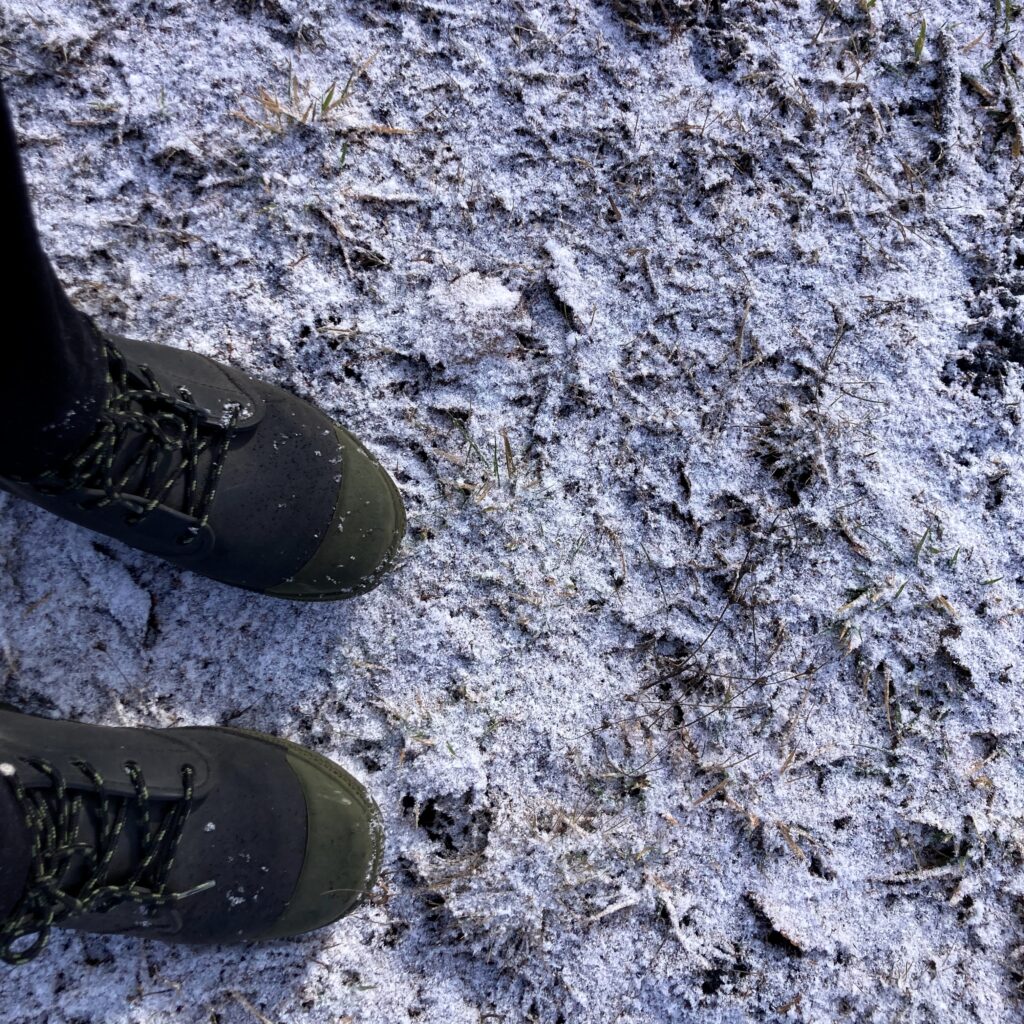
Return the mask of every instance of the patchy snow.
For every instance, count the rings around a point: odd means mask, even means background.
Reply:
[[[410,506],[410,534],[399,571],[369,597],[336,607],[289,606],[198,580],[6,498],[0,500],[0,699],[46,713],[108,723],[225,723],[276,732],[331,755],[368,782],[387,819],[385,877],[373,903],[350,921],[299,941],[199,951],[63,932],[34,968],[0,972],[5,1020],[28,1022],[478,1022],[1019,1021],[1024,1003],[1024,582],[1021,430],[1024,268],[1021,15],[992,2],[576,0],[538,6],[521,0],[213,0],[9,0],[0,16],[0,54],[47,245],[74,299],[110,327],[226,358],[314,400],[357,432],[395,473]]]
[[[505,287],[498,278],[487,278],[474,271],[458,278],[450,284],[441,283],[432,288],[430,294],[439,300],[442,310],[454,313],[460,311],[476,314],[498,313],[509,314],[517,307],[521,300],[521,294]]]

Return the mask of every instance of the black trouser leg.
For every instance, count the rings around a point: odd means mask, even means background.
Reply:
[[[87,319],[72,306],[56,278],[37,235],[9,111],[0,84],[0,232],[9,268],[0,272],[0,452],[0,475],[33,477],[55,466],[82,445],[92,431],[105,395],[106,365],[102,346]]]
[[[25,825],[21,810],[6,780],[0,777],[0,924],[18,902],[24,890],[30,866],[31,848],[29,832]],[[0,773],[4,770],[0,763]]]

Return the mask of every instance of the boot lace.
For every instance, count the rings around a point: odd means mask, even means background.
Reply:
[[[128,902],[152,912],[212,887],[212,880],[182,892],[169,892],[167,882],[192,805],[194,770],[189,764],[181,768],[182,796],[167,809],[154,829],[149,794],[141,768],[132,761],[123,765],[135,791],[133,796],[109,795],[99,772],[85,760],[73,762],[89,781],[98,800],[98,832],[92,843],[80,838],[82,794],[69,792],[63,774],[46,760],[25,759],[28,764],[45,774],[52,784],[48,790],[26,789],[12,764],[0,765],[0,772],[11,786],[31,838],[31,863],[26,888],[17,906],[0,926],[0,959],[14,966],[30,961],[46,947],[51,929],[70,918],[87,913],[103,913]],[[129,877],[113,884],[107,877],[109,867],[131,812],[135,816],[141,836],[137,862]],[[85,869],[74,873],[83,880],[69,887],[66,880],[70,868],[80,865]],[[28,945],[18,945],[26,936],[35,936]]]
[[[143,365],[130,375],[126,359],[113,345],[106,341],[110,395],[91,439],[79,453],[58,470],[34,482],[43,493],[59,493],[70,490],[102,491],[100,496],[81,501],[82,508],[101,508],[119,502],[130,509],[124,520],[130,525],[136,525],[163,503],[178,480],[184,478],[183,497],[179,510],[202,528],[207,522],[240,409],[234,406],[222,422],[214,422],[196,404],[187,388],[180,387],[177,398],[163,390],[148,367]],[[118,458],[127,445],[141,438],[131,459]],[[200,463],[207,450],[212,454],[205,472]]]

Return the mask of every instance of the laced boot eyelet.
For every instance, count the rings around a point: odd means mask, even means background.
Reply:
[[[172,807],[160,808],[151,798],[140,763],[127,757],[120,764],[132,782],[134,794],[108,793],[99,770],[77,754],[66,759],[91,782],[92,795],[76,791],[81,787],[68,786],[61,767],[41,758],[20,758],[48,777],[50,786],[35,794],[16,784],[11,789],[25,827],[32,838],[33,864],[26,890],[16,914],[0,922],[0,960],[13,965],[29,962],[46,947],[52,928],[78,915],[103,914],[127,903],[153,919],[177,902],[214,887],[213,879],[180,891],[171,890],[167,882],[193,806],[193,767],[182,766],[181,793]],[[133,853],[133,865],[124,881],[110,874],[113,857],[128,821],[138,824],[138,847]],[[95,800],[98,824],[95,834],[85,837],[79,833],[79,817],[85,799]],[[73,858],[80,858],[71,877],[65,871]]]
[[[185,484],[178,511],[190,520],[202,521],[211,507],[235,429],[236,409],[221,423],[197,403],[189,387],[179,386],[176,393],[165,391],[148,364],[131,365],[112,342],[104,340],[109,394],[91,438],[68,462],[31,485],[46,496],[68,496],[68,506],[83,514],[113,505],[123,510],[126,498],[141,514],[121,516],[122,528],[136,526],[172,494],[176,483]],[[120,460],[123,454],[130,455],[130,464],[125,471]],[[79,494],[96,496],[76,501]]]

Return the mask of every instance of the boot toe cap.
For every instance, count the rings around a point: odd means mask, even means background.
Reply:
[[[379,810],[362,785],[340,767],[312,752],[293,747],[287,753],[288,762],[301,782],[307,805],[307,837],[305,860],[291,899],[267,938],[287,937],[304,933],[332,923],[352,912],[366,900],[376,881],[383,851],[383,826]]]
[[[341,481],[337,504],[331,522],[319,547],[308,563],[290,579],[265,591],[274,596],[303,600],[334,600],[358,595],[373,589],[392,567],[405,531],[406,519],[401,497],[392,479],[371,454],[348,432],[336,426],[341,455]]]

